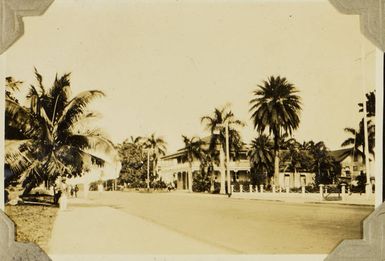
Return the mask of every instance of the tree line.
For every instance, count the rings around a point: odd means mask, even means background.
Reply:
[[[27,105],[23,105],[14,97],[24,83],[11,77],[6,77],[5,92],[5,167],[11,171],[5,174],[5,186],[18,186],[27,194],[35,187],[44,184],[48,187],[53,185],[58,177],[70,177],[81,176],[94,165],[103,166],[106,160],[94,152],[101,149],[108,154],[117,151],[122,165],[120,181],[135,187],[144,187],[149,169],[151,185],[164,186],[158,179],[158,165],[160,158],[166,154],[166,143],[164,139],[153,134],[147,137],[132,137],[115,146],[100,129],[90,128],[86,123],[99,115],[95,112],[89,110],[88,105],[95,99],[105,97],[104,93],[98,90],[87,90],[72,97],[70,79],[70,74],[56,76],[50,88],[44,87],[42,75],[35,69],[36,84],[29,86],[26,97]],[[211,114],[201,117],[201,123],[210,136],[204,140],[199,137],[189,137],[182,135],[185,154],[184,159],[189,165],[188,177],[189,181],[189,191],[214,190],[213,170],[215,165],[225,170],[226,138],[226,131],[223,126],[228,126],[230,156],[232,160],[238,160],[241,152],[246,152],[251,165],[250,177],[253,184],[278,185],[279,172],[283,169],[294,173],[299,171],[314,172],[316,177],[315,183],[333,183],[341,172],[340,165],[330,156],[330,152],[323,141],[307,141],[301,143],[292,137],[293,132],[300,127],[300,115],[302,108],[301,98],[296,87],[283,76],[270,76],[257,87],[249,102],[251,119],[256,135],[248,146],[242,141],[240,130],[246,124],[237,118],[229,107],[215,108]],[[347,154],[365,156],[364,119],[362,119],[357,130],[353,128],[345,128],[346,132],[351,135],[340,145],[351,147]],[[375,92],[367,93],[366,107],[368,122],[369,152],[374,156],[374,124],[372,119],[375,114]],[[200,171],[193,176],[192,163],[195,159],[200,162]],[[357,110],[363,112],[363,102]]]

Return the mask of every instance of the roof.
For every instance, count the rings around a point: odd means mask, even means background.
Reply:
[[[341,162],[342,161],[347,157],[348,157],[350,153],[349,153],[351,150],[351,148],[344,148],[346,149],[342,149],[331,151],[330,150],[329,155],[333,157],[337,162]]]
[[[186,150],[185,148],[180,148],[182,149],[179,149],[174,153],[169,154],[164,156],[160,159],[165,160],[176,158],[185,154]],[[202,138],[201,137],[201,142],[202,141],[206,144],[210,144],[211,136],[207,136]],[[247,145],[243,143],[241,151],[248,151],[248,149],[249,149]]]
[[[185,150],[183,147],[181,150],[180,148],[177,152],[170,154],[166,155],[160,158],[163,160],[166,160],[176,158],[185,154]]]

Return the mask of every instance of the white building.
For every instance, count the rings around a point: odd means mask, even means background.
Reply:
[[[162,157],[159,163],[159,176],[167,183],[172,183],[176,184],[176,189],[181,190],[188,190],[189,186],[188,174],[189,170],[189,164],[186,157],[186,150],[183,148],[174,153]],[[247,155],[249,148],[245,145],[241,151],[238,159],[234,160],[230,156],[230,164],[229,162],[231,184],[236,184],[244,182],[251,182],[251,177],[250,173],[251,167],[250,161]],[[303,172],[291,173],[282,169],[279,178],[279,186],[284,188],[288,187],[293,188],[298,188],[302,186],[306,186],[314,183],[315,173]],[[213,178],[215,182],[221,182],[221,171],[226,179],[223,180],[227,180],[226,168],[214,164],[214,174]],[[195,159],[192,163],[192,171],[193,175],[200,170],[200,161]],[[209,137],[202,139],[207,145]]]

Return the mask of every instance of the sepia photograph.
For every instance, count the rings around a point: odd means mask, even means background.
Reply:
[[[328,1],[194,0],[55,0],[41,16],[24,17],[24,34],[3,55],[5,72],[4,135],[4,212],[15,225],[15,241],[36,243],[53,261],[64,257],[107,256],[155,255],[246,256],[267,255],[320,255],[324,258],[344,240],[362,239],[364,220],[374,211],[382,182],[382,174],[377,167],[383,156],[378,154],[378,123],[379,115],[377,95],[382,96],[381,81],[383,52],[361,33],[359,15],[343,15]]]

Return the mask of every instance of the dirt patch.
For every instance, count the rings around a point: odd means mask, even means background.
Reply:
[[[41,247],[46,253],[48,249],[48,244],[50,239],[54,221],[56,217],[58,209],[57,207],[46,206],[32,205],[17,205],[15,206],[5,206],[5,212],[15,224],[16,230],[16,241],[23,242],[31,242],[35,243]]]

